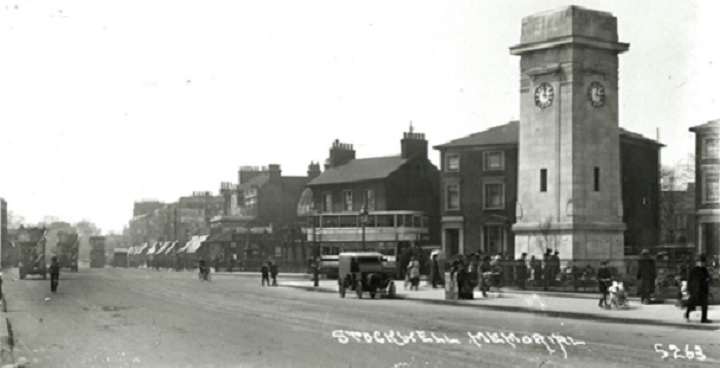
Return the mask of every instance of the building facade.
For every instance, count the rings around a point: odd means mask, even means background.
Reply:
[[[9,267],[12,263],[11,245],[8,232],[7,202],[2,198],[0,198],[0,267]]]
[[[715,120],[690,128],[691,132],[695,133],[695,176],[695,196],[697,243],[697,251],[705,253],[717,264],[720,260],[720,120]]]
[[[439,245],[439,171],[428,159],[428,149],[424,134],[412,132],[412,127],[410,131],[405,133],[401,142],[401,154],[396,156],[356,159],[352,145],[334,141],[325,166],[326,170],[307,185],[308,189],[298,205],[298,214],[306,216],[308,221],[304,231],[317,252],[324,254],[337,254],[344,251],[377,251],[387,255],[396,256],[412,245]]]
[[[661,190],[661,206],[660,221],[661,225],[660,240],[661,244],[676,245],[680,245],[688,247],[696,247],[695,204],[695,183],[688,183],[684,190],[670,189],[671,188]]]
[[[213,218],[211,235],[205,242],[222,249],[226,260],[231,258],[241,261],[251,268],[259,265],[261,261],[269,258],[286,261],[303,261],[303,243],[301,237],[293,234],[299,234],[300,224],[296,213],[297,205],[306,184],[320,173],[318,164],[311,164],[307,176],[283,176],[280,164],[271,164],[266,167],[242,166],[238,173],[238,184],[221,183],[221,190],[224,200],[222,214]]]
[[[516,205],[519,190],[518,183],[520,122],[515,121],[433,147],[440,151],[441,165],[441,226],[443,248],[447,256],[476,253],[491,254],[501,253],[512,255],[516,253],[513,227],[522,208]],[[659,183],[658,176],[661,144],[637,134],[620,129],[619,134],[622,185],[624,221],[627,225],[625,236],[625,249],[627,254],[638,254],[642,249],[658,244],[659,224]],[[550,234],[539,231],[537,250],[528,254],[540,255],[547,248],[558,249]]]

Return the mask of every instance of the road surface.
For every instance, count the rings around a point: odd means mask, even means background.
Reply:
[[[77,273],[62,273],[58,294],[50,293],[49,280],[11,280],[13,275],[5,275],[7,311],[15,336],[15,358],[25,357],[36,367],[440,367],[595,366],[599,367],[652,366],[716,366],[720,361],[720,332],[610,323],[606,321],[561,319],[522,313],[490,311],[475,307],[433,305],[411,300],[359,299],[352,293],[342,300],[335,294],[312,292],[286,287],[261,287],[259,278],[215,274],[212,282],[199,282],[196,273],[186,272],[177,273],[142,269],[82,269]],[[687,357],[702,352],[705,362]],[[673,344],[681,351],[672,351]]]

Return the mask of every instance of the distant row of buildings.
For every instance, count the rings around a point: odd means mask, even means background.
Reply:
[[[440,153],[441,165],[439,169],[428,160],[428,143],[423,134],[408,130],[400,141],[400,155],[358,159],[353,146],[336,140],[331,146],[322,172],[319,163],[310,163],[306,176],[283,176],[279,165],[240,168],[237,183],[221,183],[219,193],[196,192],[171,204],[149,201],[136,203],[130,226],[131,245],[177,240],[182,244],[189,241],[193,235],[209,235],[205,240],[207,248],[204,258],[254,262],[271,257],[278,260],[302,262],[316,250],[322,254],[335,254],[350,250],[372,250],[393,256],[416,244],[441,248],[447,256],[479,252],[516,254],[512,227],[518,217],[518,148],[519,126],[517,121],[489,129],[433,147]],[[660,151],[663,145],[652,139],[621,129],[619,134],[622,188],[623,221],[627,227],[624,235],[625,255],[638,254],[642,249],[679,239],[669,239],[661,220]],[[718,126],[717,121],[690,129],[698,134],[697,184],[689,187],[697,192],[697,214],[689,217],[691,225],[696,220],[699,228],[688,235],[686,228],[688,220],[674,231],[682,232],[682,241],[688,242],[699,238],[704,250],[717,255],[708,245],[718,243],[717,218],[717,132],[705,127]]]

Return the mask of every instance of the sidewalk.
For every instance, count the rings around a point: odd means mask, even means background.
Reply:
[[[4,367],[15,363],[13,354],[14,340],[10,321],[7,317],[7,304],[4,293],[3,294],[1,300],[2,304],[0,307],[0,315],[3,315],[0,319],[0,366]],[[3,283],[10,274],[9,270],[2,270]]]
[[[692,322],[688,323],[683,317],[683,311],[670,304],[659,304],[643,305],[639,303],[639,299],[630,298],[630,308],[626,310],[608,310],[597,307],[597,297],[582,294],[569,296],[557,295],[563,293],[543,292],[511,291],[499,293],[493,292],[485,299],[479,291],[474,292],[474,300],[446,300],[444,289],[433,289],[428,286],[421,286],[419,291],[404,291],[401,280],[398,284],[397,298],[432,304],[468,307],[474,307],[489,310],[537,314],[550,317],[599,320],[617,323],[627,323],[677,327],[687,329],[720,330],[720,308],[713,306],[709,307],[708,318],[715,321],[711,324],[699,324],[699,311],[691,314]],[[336,280],[320,280],[319,287],[315,288],[311,280],[283,281],[280,286],[299,288],[311,291],[333,293],[338,293]],[[353,293],[348,293],[347,298],[357,298]]]

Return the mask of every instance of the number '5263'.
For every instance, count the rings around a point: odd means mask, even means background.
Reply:
[[[654,347],[656,352],[661,353],[662,355],[661,359],[665,359],[670,357],[671,352],[674,359],[684,359],[693,360],[704,361],[708,358],[703,354],[701,347],[697,345],[694,345],[694,350],[689,350],[689,345],[685,345],[684,351],[679,349],[675,344],[669,344],[668,347],[669,352],[663,349],[663,344],[655,344]]]

